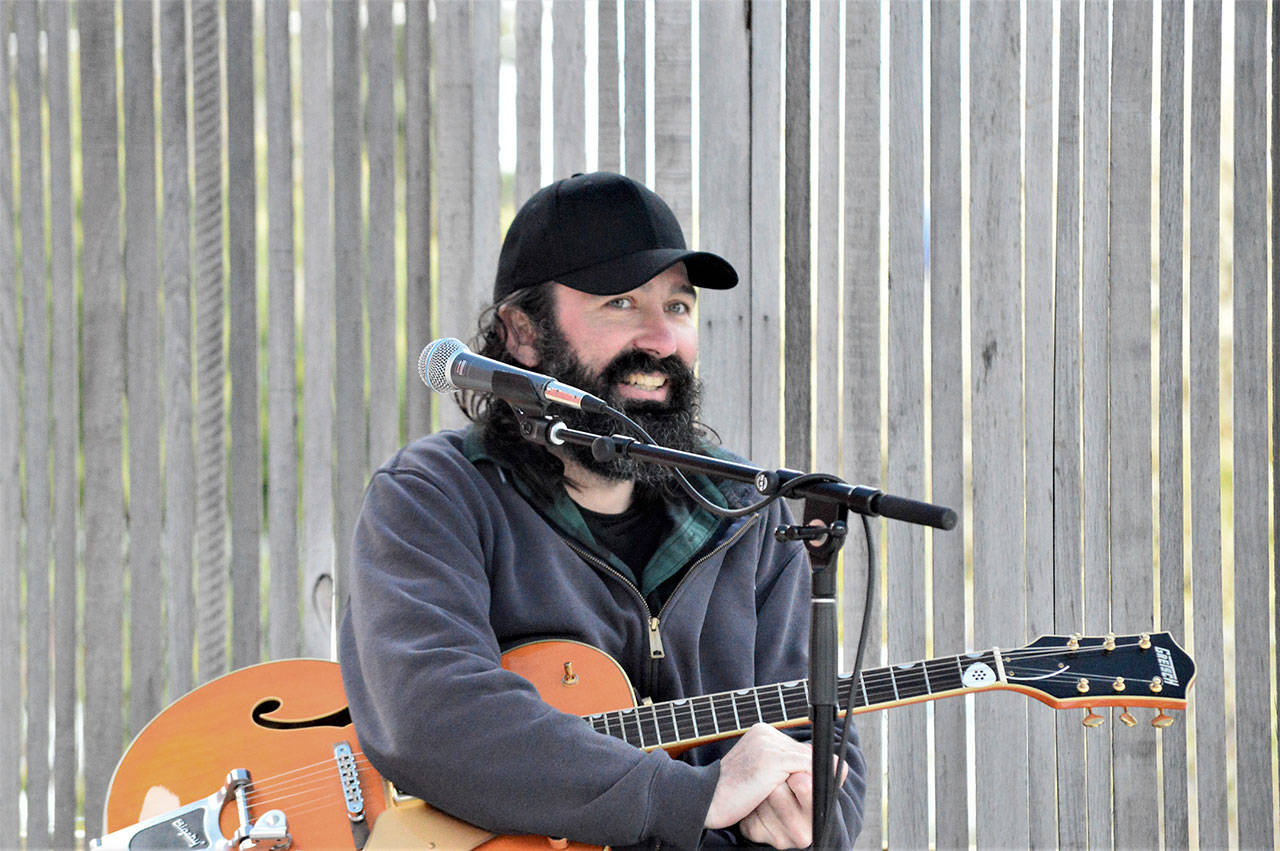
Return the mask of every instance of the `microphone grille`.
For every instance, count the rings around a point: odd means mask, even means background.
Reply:
[[[420,377],[427,386],[439,393],[448,393],[458,389],[450,379],[449,370],[450,363],[457,354],[469,351],[467,346],[455,338],[441,338],[424,349],[419,358],[418,369]]]

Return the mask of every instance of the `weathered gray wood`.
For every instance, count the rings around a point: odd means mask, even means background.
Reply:
[[[211,0],[199,0],[192,4],[191,23],[192,60],[193,198],[195,321],[196,407],[196,530],[197,564],[196,592],[198,681],[204,682],[227,672],[227,579],[226,518],[225,399],[226,362],[224,353],[225,301],[221,151],[222,117],[221,62],[219,48],[219,5]]]
[[[932,0],[929,7],[930,59],[930,185],[929,260],[931,459],[930,499],[962,513],[964,508],[963,349],[961,131],[960,8],[948,0]],[[937,848],[957,848],[969,845],[965,702],[947,700],[934,704],[934,804]],[[933,652],[957,652],[965,646],[965,589],[964,532],[961,526],[950,532],[932,534]],[[878,125],[873,121],[866,133]]]
[[[1081,173],[1081,97],[1080,74],[1081,40],[1081,4],[1076,0],[1062,0],[1059,22],[1058,131],[1053,347],[1054,463],[1053,501],[1054,617],[1056,633],[1078,632],[1084,616],[1081,574],[1082,546],[1080,528],[1082,512],[1081,401],[1081,259],[1080,255]],[[1057,788],[1076,790],[1076,794],[1058,794],[1056,809],[1058,827],[1057,842],[1064,847],[1083,847],[1087,820],[1084,796],[1078,792],[1085,788],[1084,730],[1074,716],[1057,712]]]
[[[702,418],[718,432],[725,446],[738,453],[750,452],[752,424],[756,412],[751,399],[751,300],[752,294],[750,217],[744,214],[751,209],[751,172],[743,166],[750,161],[750,136],[742,131],[750,122],[750,33],[747,29],[743,2],[724,2],[699,6],[701,43],[697,49],[704,56],[715,56],[717,61],[703,65],[699,79],[701,103],[716,105],[715,110],[702,110],[699,127],[702,150],[715,155],[701,157],[699,176],[699,247],[722,255],[739,273],[739,285],[730,291],[701,291],[698,309],[700,332],[699,374],[706,388]]]
[[[811,437],[812,421],[811,394],[812,320],[810,302],[812,270],[810,256],[810,206],[811,192],[810,151],[810,5],[802,0],[789,0],[785,3],[784,124],[783,284],[784,290],[784,414],[785,456],[787,468],[811,470]]]
[[[1083,582],[1082,626],[1085,633],[1105,633],[1110,626],[1110,559],[1107,521],[1110,509],[1107,470],[1108,444],[1108,315],[1109,307],[1107,235],[1108,231],[1109,73],[1108,7],[1103,3],[1085,3],[1083,9],[1081,208],[1082,212],[1081,307],[1082,559],[1080,563]],[[1111,846],[1111,737],[1115,724],[1090,730],[1085,739],[1087,833],[1084,841],[1091,847]]]
[[[397,177],[396,173],[395,46],[392,15],[393,5],[389,0],[376,0],[367,5],[366,51],[367,94],[365,106],[364,135],[368,164],[367,276],[370,337],[368,345],[369,399],[369,431],[367,469],[377,469],[401,444],[399,421],[399,386],[413,375],[398,368],[396,317],[397,260],[395,254]],[[416,341],[409,341],[408,348],[412,349]]]
[[[620,95],[618,19],[618,0],[599,0],[597,6],[598,34],[597,71],[598,81],[597,154],[599,171],[621,172],[621,159],[622,132]]]
[[[1193,3],[1189,166],[1190,170],[1188,311],[1189,331],[1189,390],[1195,402],[1189,408],[1190,492],[1196,494],[1196,505],[1191,513],[1193,649],[1199,670],[1224,669],[1221,527],[1220,428],[1220,314],[1219,297],[1220,185],[1221,5],[1215,2]],[[1197,680],[1194,705],[1197,777],[1208,782],[1197,782],[1199,844],[1203,847],[1226,847],[1229,843],[1227,783],[1208,779],[1226,777],[1225,682],[1219,677]]]
[[[123,563],[124,503],[122,476],[123,320],[120,245],[116,91],[115,10],[111,4],[84,4],[77,6],[80,62],[83,254],[82,353],[95,366],[84,375],[82,412],[84,461],[85,613],[84,770],[84,831],[93,837],[100,833],[102,808],[109,780],[125,741],[122,702],[122,587],[119,580]]]
[[[298,492],[297,409],[296,395],[295,266],[293,186],[292,94],[290,72],[289,4],[273,1],[264,8],[264,57],[267,145],[268,293],[267,345],[268,469],[267,511],[269,576],[268,656],[273,659],[294,657],[301,653],[297,523]]]
[[[20,378],[19,371],[18,282],[15,237],[9,53],[8,48],[11,5],[0,3],[0,38],[6,47],[0,54],[0,124],[6,129],[0,135],[0,391],[9,399],[19,399]],[[22,520],[20,463],[21,430],[19,405],[0,406],[0,556],[0,640],[11,649],[21,645],[20,592],[22,578],[20,539]],[[21,793],[22,709],[20,689],[0,689],[0,831],[11,837],[20,833],[19,797]],[[21,681],[22,664],[20,654],[10,652],[0,658],[0,675],[9,683]]]
[[[300,76],[302,121],[303,239],[304,306],[302,352],[305,374],[303,379],[301,556],[303,575],[303,653],[322,658],[330,655],[335,554],[333,492],[333,423],[335,275],[332,203],[333,120],[329,64],[330,34],[326,3],[308,3],[301,6],[301,37]]]
[[[164,286],[165,530],[164,548],[168,582],[166,590],[168,697],[171,701],[189,691],[193,683],[195,624],[193,569],[195,528],[193,420],[191,240],[191,197],[188,157],[186,14],[184,3],[163,4],[160,11],[163,202],[162,267]]]
[[[647,42],[646,35],[646,2],[623,2],[624,32],[623,47],[624,51],[623,64],[625,84],[624,101],[624,170],[627,175],[640,182],[647,182],[647,141],[646,100],[647,84],[645,75]]]
[[[464,303],[466,330],[471,334],[477,327],[477,316],[491,302],[501,236],[499,221],[502,191],[502,179],[498,159],[499,137],[499,42],[501,29],[499,0],[473,0],[473,45],[474,69],[472,126],[472,177],[473,253],[470,298]]]
[[[1170,631],[1180,642],[1186,633],[1184,571],[1183,494],[1183,334],[1184,322],[1183,299],[1183,187],[1184,119],[1183,115],[1185,44],[1184,32],[1185,6],[1181,0],[1171,0],[1161,5],[1159,173],[1159,482],[1159,530],[1160,598],[1159,629]],[[1160,736],[1163,773],[1163,835],[1166,848],[1190,847],[1188,798],[1187,723],[1166,729]]]
[[[366,266],[363,257],[362,163],[360,115],[360,70],[359,5],[340,1],[332,6],[332,73],[334,271],[335,275],[333,324],[335,336],[334,413],[335,472],[333,482],[335,560],[334,565],[334,588],[336,615],[339,622],[346,605],[351,538],[368,474],[367,422],[365,404],[363,315]]]
[[[1126,633],[1145,631],[1154,620],[1151,433],[1151,269],[1152,5],[1146,2],[1127,2],[1114,6],[1112,25],[1113,44],[1109,207],[1110,293],[1109,337],[1110,477],[1111,623],[1114,630]],[[1136,847],[1150,842],[1150,825],[1158,823],[1156,736],[1113,736],[1113,834],[1116,847]]]
[[[1023,547],[1023,458],[1021,324],[1021,249],[1019,208],[1019,10],[1015,5],[985,1],[972,4],[970,19],[970,195],[972,419],[977,425],[972,434],[973,484],[974,638],[977,647],[995,645],[1025,634]],[[1026,701],[1010,695],[994,695],[974,703],[977,811],[985,813],[999,808],[1004,818],[978,820],[976,842],[983,847],[1020,847],[1028,842],[1028,815],[1025,807],[1002,805],[1025,794],[1028,782]],[[998,749],[986,744],[999,740]]]
[[[520,0],[516,5],[516,168],[514,190],[514,203],[518,209],[542,184],[541,142],[542,23],[543,19],[543,0]]]
[[[751,125],[750,206],[751,255],[750,259],[751,395],[753,408],[749,455],[759,466],[774,467],[781,465],[781,411],[782,383],[780,366],[782,326],[780,228],[782,201],[780,191],[781,156],[779,115],[782,96],[782,69],[776,59],[782,51],[782,17],[780,7],[755,8],[750,27],[751,112],[754,117]],[[630,74],[628,78],[627,170],[632,177],[630,89]],[[631,9],[634,4],[628,6],[628,70],[631,62]]]
[[[888,358],[886,376],[888,396],[886,491],[919,498],[924,496],[924,279],[923,81],[922,77],[923,5],[898,3],[889,9],[889,80]],[[927,847],[929,843],[927,752],[918,745],[928,737],[925,706],[900,706],[888,715],[888,747],[883,760],[888,773],[888,840],[891,847]],[[899,662],[926,658],[924,612],[926,608],[924,530],[912,524],[888,523],[884,540],[888,565],[886,610],[889,659]]]
[[[77,621],[77,520],[78,486],[76,465],[80,426],[76,416],[55,416],[52,447],[53,465],[53,546],[54,584],[53,611],[54,691],[53,814],[52,848],[73,848],[77,810],[78,746],[75,714],[78,697],[76,662],[79,647]],[[47,40],[46,71],[49,140],[51,324],[52,363],[59,364],[62,380],[52,382],[52,411],[70,412],[79,410],[78,325],[76,313],[73,188],[71,178],[71,129],[68,48],[68,3],[46,3],[45,8]],[[0,222],[6,214],[6,204],[0,200]],[[7,269],[0,259],[0,278]],[[0,235],[0,253],[5,239]]]
[[[235,0],[225,5],[227,160],[227,199],[228,315],[231,339],[247,343],[228,347],[231,449],[228,467],[230,537],[231,631],[231,657],[233,669],[253,664],[262,660],[260,587],[261,575],[260,555],[262,528],[262,441],[260,431],[256,233],[257,209],[254,107],[255,103],[253,3]]]
[[[655,6],[654,49],[654,132],[655,172],[653,182],[654,190],[670,205],[688,241],[693,237],[692,161],[691,156],[691,49],[690,40],[692,4],[687,0],[668,0]]]
[[[1271,112],[1270,145],[1273,152],[1280,148],[1280,15],[1272,14],[1271,47]],[[1272,397],[1276,399],[1280,383],[1280,275],[1280,264],[1271,264],[1271,306]],[[1274,225],[1280,218],[1280,193],[1271,192],[1271,258],[1280,257],[1280,229]],[[1273,154],[1271,161],[1271,182],[1273,187],[1280,186],[1280,158]],[[1275,618],[1273,642],[1275,661],[1280,663],[1280,618]],[[1271,416],[1272,446],[1280,446],[1280,417]],[[1272,499],[1273,528],[1280,527],[1280,500]],[[1273,699],[1273,717],[1280,717],[1280,689],[1276,689]],[[1273,572],[1273,593],[1280,592],[1280,572]]]
[[[840,11],[839,3],[829,2],[817,5],[819,40],[817,66],[817,88],[819,103],[833,105],[828,109],[819,111],[816,117],[815,132],[817,152],[815,179],[816,202],[814,292],[817,309],[814,317],[816,394],[814,402],[814,469],[832,473],[839,467],[840,363],[840,242],[840,139],[839,86],[842,73]],[[713,103],[706,108],[718,111]],[[717,157],[722,153],[712,149]]]
[[[1024,561],[1027,574],[1027,639],[1054,632],[1053,493],[1054,478],[1053,426],[1054,412],[1053,387],[1053,294],[1053,4],[1032,2],[1025,7],[1024,208],[1023,315],[1024,373],[1030,378],[1024,383],[1025,530]],[[1032,702],[1028,714],[1029,813],[1028,840],[1032,847],[1052,847],[1057,843],[1056,805],[1058,796],[1053,781],[1055,757],[1055,713]]]
[[[841,476],[849,481],[876,487],[881,481],[880,345],[881,283],[880,125],[881,115],[881,9],[876,5],[853,0],[845,4],[844,178],[842,188],[844,220],[843,316],[842,463]],[[868,768],[863,830],[856,847],[880,849],[883,841],[882,801],[883,771],[881,740],[884,712],[860,717],[857,726]],[[841,594],[844,664],[851,668],[862,624],[867,584],[866,550],[860,534],[852,534],[844,552],[844,580]],[[869,634],[863,664],[874,668],[880,647],[879,594],[869,615]],[[882,533],[883,524],[872,526],[878,539]],[[777,259],[767,273],[776,278]],[[764,16],[753,13],[753,26]],[[777,47],[760,62],[777,55]],[[777,222],[776,208],[770,218]]]
[[[23,395],[14,398],[23,409],[25,466],[26,564],[25,624],[26,642],[26,749],[27,833],[34,845],[48,842],[48,718],[50,649],[49,642],[49,531],[50,515],[49,448],[49,402],[50,374],[47,280],[45,274],[45,236],[41,76],[39,48],[39,6],[33,2],[15,5],[12,19],[18,47],[14,72],[17,93],[22,235],[22,349]]]
[[[552,66],[553,138],[553,181],[586,170],[585,111],[585,0],[551,0],[552,28]]]
[[[153,5],[144,3],[123,5],[123,52],[125,192],[126,384],[128,399],[129,521],[128,554],[131,623],[136,624],[162,624],[162,614],[160,437],[162,420],[159,386],[159,285],[157,239]],[[136,735],[163,706],[164,668],[164,633],[162,629],[130,629],[129,734]]]
[[[474,256],[473,110],[474,99],[473,10],[470,4],[447,3],[438,7],[432,36],[436,47],[438,78],[435,85],[438,113],[436,118],[435,171],[439,183],[437,192],[439,261],[435,304],[439,311],[438,330],[440,335],[466,339],[473,333],[477,311],[471,307],[475,279]],[[437,426],[443,428],[460,426],[465,420],[451,398],[439,397]]]
[[[405,368],[407,376],[415,376],[420,349],[430,341],[432,312],[430,287],[431,211],[431,106],[430,99],[431,30],[428,3],[412,3],[405,6],[405,84],[404,147],[405,151],[406,287],[405,327],[407,344]],[[430,431],[430,417],[433,394],[413,378],[406,378],[406,435],[412,437]]]
[[[1266,4],[1248,1],[1235,7],[1233,269],[1233,481],[1235,644],[1235,721],[1239,848],[1274,848],[1274,801],[1271,784],[1257,781],[1267,777],[1272,759],[1270,705],[1269,615],[1267,566],[1269,545],[1267,526],[1268,475],[1267,382],[1267,289],[1266,54]]]

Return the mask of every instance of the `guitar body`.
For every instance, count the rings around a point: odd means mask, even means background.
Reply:
[[[334,753],[334,744],[346,742],[355,754],[366,819],[372,830],[367,849],[403,847],[405,836],[442,848],[514,851],[554,848],[588,849],[597,847],[530,836],[496,836],[446,816],[414,799],[397,801],[390,787],[362,755],[349,714],[337,662],[293,658],[239,669],[196,689],[169,706],[139,734],[121,758],[111,782],[105,808],[105,829],[110,834],[209,795],[222,787],[231,769],[248,769],[253,782],[248,799],[253,819],[274,808],[286,814],[293,848],[355,848]],[[631,688],[625,673],[611,657],[588,645],[565,641],[543,641],[517,647],[503,657],[503,666],[529,679],[549,704],[579,716],[633,705]],[[224,806],[219,821],[223,836],[231,838],[240,823],[234,800]],[[381,830],[377,820],[387,810],[395,811]]]

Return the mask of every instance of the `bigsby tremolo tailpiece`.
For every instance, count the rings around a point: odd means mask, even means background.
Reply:
[[[208,797],[91,841],[88,846],[93,851],[126,851],[144,848],[207,849],[214,851],[283,851],[292,845],[285,813],[277,809],[266,811],[256,821],[251,820],[247,799],[253,782],[247,769],[234,769],[228,773],[223,787]],[[230,838],[224,837],[219,823],[221,812],[229,800],[234,800],[238,813],[238,827]]]

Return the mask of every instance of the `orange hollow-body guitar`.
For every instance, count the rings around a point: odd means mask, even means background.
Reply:
[[[175,702],[142,731],[124,754],[115,772],[105,806],[106,835],[89,843],[91,849],[370,849],[432,848],[441,851],[510,851],[555,848],[595,848],[548,837],[498,836],[447,816],[417,799],[399,795],[370,765],[358,746],[336,662],[294,659],[248,667],[208,683]],[[1087,725],[1102,721],[1093,708],[1122,707],[1121,721],[1133,725],[1129,707],[1156,708],[1155,727],[1172,723],[1163,710],[1186,708],[1186,691],[1194,677],[1194,663],[1167,633],[1126,636],[1046,636],[1019,650],[990,650],[865,671],[858,679],[840,678],[839,700],[857,712],[993,689],[1017,690],[1059,709],[1085,707]],[[649,750],[660,748],[676,753],[700,743],[736,736],[760,721],[782,727],[807,723],[808,684],[802,680],[636,707],[627,675],[608,654],[573,641],[542,641],[515,648],[503,655],[502,666],[528,679],[551,706],[580,716],[597,731]]]

